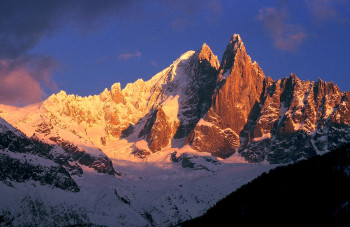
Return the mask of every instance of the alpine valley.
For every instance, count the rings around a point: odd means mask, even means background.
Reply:
[[[342,92],[333,82],[315,81],[302,81],[294,74],[276,81],[266,76],[257,63],[251,60],[239,35],[234,34],[228,44],[220,63],[206,43],[197,51],[189,51],[183,54],[168,67],[147,81],[140,79],[122,89],[120,83],[116,83],[98,95],[86,97],[68,95],[63,91],[52,95],[41,103],[20,108],[0,104],[0,224],[19,226],[62,226],[77,225],[100,226],[171,226],[202,215],[218,201],[248,182],[278,165],[292,163],[326,153],[350,142],[350,92]]]

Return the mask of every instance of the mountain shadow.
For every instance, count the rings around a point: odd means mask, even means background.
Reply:
[[[291,165],[278,167],[272,170],[267,174],[265,173],[251,182],[243,186],[220,201],[205,214],[198,218],[182,223],[182,226],[209,226],[214,225],[219,226],[223,225],[228,226],[255,226],[253,225],[266,226],[350,226],[350,143],[322,156],[315,156],[309,159]]]
[[[134,132],[136,127],[141,127],[137,137],[140,139],[145,139],[151,152],[156,152],[170,144],[174,147],[178,147],[178,143],[173,143],[173,139],[184,139],[194,128],[198,122],[207,112],[210,107],[217,80],[219,63],[217,58],[206,44],[203,44],[202,48],[195,52],[185,53],[168,68],[163,73],[159,80],[153,85],[152,90],[158,91],[150,96],[149,101],[152,106],[149,113],[139,119],[135,125],[129,125],[129,127],[122,131],[121,136],[131,142],[135,142],[135,137],[128,137]]]

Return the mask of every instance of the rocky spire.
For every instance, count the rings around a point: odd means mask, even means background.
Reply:
[[[205,43],[204,43],[201,48],[198,52],[198,57],[201,63],[204,60],[208,61],[212,67],[216,69],[216,71],[219,67],[220,65],[217,56],[213,54],[213,53],[209,46]]]
[[[211,124],[202,124],[195,128],[193,132],[186,141],[196,149],[211,152],[216,151],[212,154],[223,157],[233,153],[240,144],[239,135],[249,119],[248,118],[256,115],[255,112],[259,112],[260,97],[264,90],[267,80],[257,63],[252,63],[251,59],[247,54],[242,41],[239,35],[235,34],[229,42],[223,56],[221,65],[219,69],[219,76],[220,86],[213,97],[212,104],[204,120]],[[225,144],[215,143],[216,145],[209,150],[205,141],[209,140],[218,141],[227,141]],[[215,130],[218,132],[211,135],[207,132]],[[208,129],[208,125],[211,125],[211,129]]]
[[[120,83],[116,83],[112,85],[111,90],[111,97],[113,101],[117,104],[122,102],[124,105],[125,103],[126,102],[124,97],[123,96],[121,89],[121,85]]]
[[[256,63],[252,63],[251,59],[247,54],[242,41],[239,35],[235,34],[232,38],[227,46],[219,71],[219,76],[223,75],[227,78],[224,84],[223,84],[214,98],[212,107],[214,112],[221,117],[222,121],[221,120],[222,127],[230,128],[238,134],[243,128],[243,126],[254,105],[260,102],[260,96],[263,91],[264,87],[265,76],[263,72]],[[231,111],[227,111],[229,107]],[[232,114],[227,114],[229,112]]]
[[[228,72],[229,74],[231,69],[232,69],[235,62],[235,59],[237,55],[246,55],[246,52],[244,44],[239,34],[234,34],[228,44],[222,58],[221,64],[219,70],[219,77],[221,77]]]

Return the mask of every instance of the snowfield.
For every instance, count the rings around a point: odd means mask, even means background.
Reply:
[[[286,78],[275,81],[266,77],[256,62],[252,63],[239,35],[235,34],[226,49],[221,67],[217,58],[205,43],[199,51],[189,51],[183,54],[168,67],[147,81],[140,79],[121,88],[120,83],[116,83],[98,95],[83,97],[67,94],[63,91],[52,95],[43,102],[22,108],[0,105],[0,224],[19,226],[67,226],[71,225],[94,226],[171,226],[201,215],[221,199],[245,184],[276,166],[271,164],[287,164],[328,152],[339,146],[350,142],[350,92],[343,92],[331,82],[317,81],[318,82],[302,81],[293,74]]]
[[[83,166],[84,174],[80,177],[73,177],[80,188],[80,192],[70,192],[48,186],[32,181],[22,183],[14,182],[0,182],[0,215],[14,218],[12,225],[22,225],[29,224],[41,226],[47,226],[83,224],[90,224],[110,226],[166,226],[173,225],[198,216],[202,214],[219,200],[249,181],[272,168],[272,165],[251,164],[243,163],[225,163],[209,156],[200,156],[192,152],[188,153],[179,150],[176,155],[169,153],[155,157],[147,162],[136,162],[113,159],[114,168],[123,174],[119,176],[114,176],[98,173],[92,169]]]
[[[91,155],[107,155],[113,164],[113,168],[119,174],[111,175],[99,173],[94,169],[80,164],[83,174],[71,175],[81,191],[75,192],[65,190],[33,180],[18,182],[7,179],[0,181],[0,216],[4,222],[16,226],[30,225],[41,226],[91,225],[102,226],[172,226],[202,214],[222,198],[261,174],[275,167],[275,165],[249,164],[237,152],[229,158],[223,160],[212,156],[208,153],[196,151],[186,145],[184,139],[173,139],[171,143],[160,152],[153,153],[143,158],[134,154],[134,148],[148,150],[147,142],[137,136],[141,127],[137,128],[128,138],[109,141],[101,150],[94,147],[88,137],[94,134],[92,128],[85,137],[79,136],[71,132],[74,125],[69,128],[70,122],[64,118],[53,126],[41,129],[43,131],[50,128],[50,135],[41,134],[41,140],[50,143],[49,137],[53,135],[68,139]],[[13,125],[19,127],[24,134],[18,131],[2,119],[0,123],[1,134],[10,131],[20,137],[30,137],[36,133],[37,123],[42,116],[40,112],[40,104],[14,111],[11,107],[1,106],[3,111],[1,115]],[[13,159],[39,166],[58,166],[54,161],[34,154],[12,152],[6,149],[0,150],[0,154],[6,155]],[[61,148],[54,147],[50,152],[55,158],[65,153]]]

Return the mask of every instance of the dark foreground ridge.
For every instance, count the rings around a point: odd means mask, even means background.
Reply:
[[[250,226],[254,225],[265,226],[350,226],[350,143],[340,148],[322,156],[316,156],[300,162],[286,166],[279,167],[271,171],[267,174],[265,173],[251,182],[243,186],[220,201],[204,215],[200,217],[184,223],[181,226],[224,226]]]

